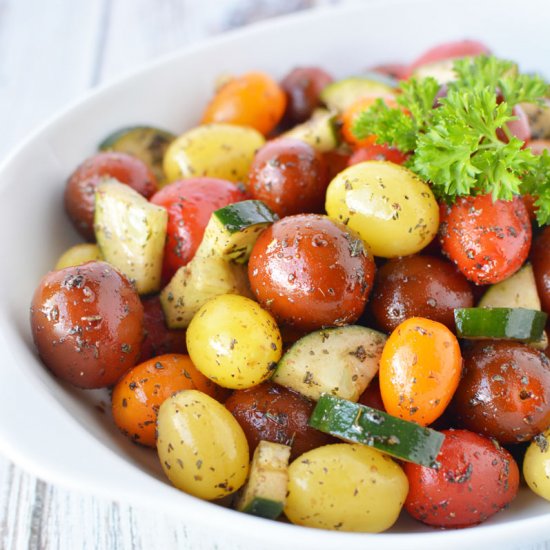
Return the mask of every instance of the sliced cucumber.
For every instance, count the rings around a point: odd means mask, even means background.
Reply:
[[[248,200],[229,205],[214,212],[206,228],[200,249],[200,254],[207,256],[219,256],[228,261],[233,261],[239,263],[247,263],[252,248],[257,238],[262,231],[278,219],[277,215],[270,210],[262,201],[254,200]]]
[[[367,445],[397,458],[432,468],[436,468],[436,459],[444,439],[444,435],[434,430],[392,416],[379,410],[330,395],[322,395],[316,405],[309,420],[309,425],[319,430],[349,442]]]
[[[467,339],[507,339],[528,342],[538,341],[542,338],[547,317],[546,313],[536,310],[521,308],[502,308],[471,308],[455,309],[455,322],[458,336]]]
[[[95,209],[94,226],[97,243],[105,260],[116,267],[135,283],[137,291],[142,295],[158,291],[161,285],[161,273],[168,215],[166,209],[151,203],[129,186],[111,178],[97,185],[95,196]]]
[[[277,518],[283,510],[286,498],[288,478],[288,466],[291,450],[289,446],[261,440],[255,451],[250,469],[249,478],[236,505],[237,509],[243,512],[271,519]]]
[[[290,130],[284,133],[283,137],[293,138],[307,143],[320,152],[325,152],[333,150],[337,148],[339,144],[339,138],[336,115],[332,112],[325,109],[320,108],[315,110],[310,119],[294,127]]]
[[[223,294],[237,294],[252,297],[249,289],[246,266],[231,263],[218,256],[205,257],[197,254],[187,265],[180,268],[160,294],[160,299],[168,328],[174,329],[186,328],[197,311],[208,301]]]
[[[431,76],[441,84],[447,83],[456,79],[456,74],[453,67],[456,59],[446,59],[439,61],[425,64],[420,66],[413,72],[412,77],[419,79],[423,79]]]
[[[276,220],[275,214],[261,201],[243,201],[225,207],[214,212],[211,217],[200,245],[193,259],[185,266],[179,269],[161,293],[160,299],[169,329],[186,328],[197,311],[209,300],[224,294],[238,294],[252,298],[248,283],[247,268],[243,265],[248,259],[252,248],[261,231]]]
[[[148,165],[153,172],[160,186],[165,182],[163,167],[163,161],[164,155],[169,145],[177,136],[167,131],[151,126],[135,126],[121,129],[111,134],[100,143],[99,149],[103,151],[114,151],[126,153],[138,158]]]
[[[372,329],[356,325],[321,330],[311,333],[295,342],[280,360],[273,377],[274,382],[292,389],[312,399],[316,400],[325,393],[339,396],[356,402],[379,369],[379,361],[386,339],[385,335]]]
[[[353,76],[332,83],[327,86],[321,91],[320,96],[321,101],[332,111],[343,112],[354,103],[358,100],[364,97],[375,96],[383,96],[391,94],[395,91],[393,87],[376,79],[360,76]]]
[[[494,307],[523,308],[537,310],[541,310],[541,304],[537,289],[533,271],[531,264],[527,263],[513,275],[507,279],[499,283],[493,285],[487,290],[478,303],[478,307]]]
[[[366,71],[362,73],[362,77],[371,80],[381,83],[390,87],[393,89],[397,88],[400,82],[394,77],[388,74],[370,70],[371,71]]]

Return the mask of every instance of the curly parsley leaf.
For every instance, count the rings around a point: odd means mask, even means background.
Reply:
[[[431,184],[433,191],[440,200],[451,202],[459,196],[491,193],[494,199],[511,200],[515,195],[529,193],[536,197],[535,204],[538,208],[537,218],[540,224],[550,223],[550,155],[535,156],[509,130],[507,124],[515,119],[513,107],[519,103],[528,102],[539,103],[548,92],[548,84],[539,76],[518,74],[516,65],[510,61],[484,56],[457,60],[454,65],[456,80],[448,83],[446,93],[439,97],[441,86],[432,78],[414,79],[401,83],[397,109],[389,107],[381,100],[357,118],[353,131],[358,138],[375,134],[379,143],[385,143],[411,154],[408,166]]]

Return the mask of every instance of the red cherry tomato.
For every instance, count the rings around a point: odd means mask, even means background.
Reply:
[[[31,326],[34,342],[44,364],[58,377],[77,387],[88,389],[106,387],[116,383],[123,374],[135,365],[140,353],[140,348],[143,337],[143,307],[135,288],[128,279],[107,262],[95,261],[48,273],[44,276],[34,294],[31,306]]]
[[[467,278],[477,284],[493,284],[505,279],[519,269],[526,259],[530,248],[532,233],[529,215],[523,201],[518,196],[511,201],[498,200],[493,202],[491,195],[462,197],[451,206],[442,209],[440,236],[443,251]]]
[[[186,265],[193,257],[203,237],[204,231],[212,213],[216,210],[232,203],[241,201],[247,198],[245,191],[236,184],[225,180],[203,177],[177,181],[164,187],[151,198],[152,203],[165,207],[168,212],[167,236],[163,264],[163,280],[169,280],[179,267]]]
[[[303,214],[284,218],[276,222],[260,235],[251,253],[248,269],[250,284],[254,295],[263,307],[270,311],[280,323],[288,324],[300,330],[314,330],[327,326],[340,326],[355,322],[362,313],[373,283],[375,267],[372,257],[365,249],[361,240],[347,231],[345,226],[324,216],[312,214]]]
[[[361,162],[373,160],[385,161],[389,161],[399,165],[403,165],[409,156],[396,149],[384,144],[371,144],[371,145],[359,148],[351,156],[348,162],[348,166],[350,166]]]
[[[399,63],[389,63],[375,66],[370,69],[371,71],[394,78],[400,80],[406,78],[408,74],[409,66],[405,64]]]
[[[490,54],[489,48],[484,44],[478,41],[472,40],[462,40],[441,44],[429,49],[412,63],[409,68],[409,73],[415,72],[414,70],[423,65],[455,58],[485,54]]]
[[[253,198],[263,201],[276,213],[281,217],[300,213],[324,211],[325,191],[329,183],[327,166],[322,155],[310,145],[302,141],[289,138],[278,138],[267,143],[256,154],[249,171],[249,191]]]
[[[159,296],[155,295],[147,298],[142,298],[142,302],[144,311],[144,339],[141,347],[140,362],[143,362],[153,357],[170,353],[179,354],[186,354],[186,334],[185,330],[168,329],[166,325],[164,313],[161,306]]]
[[[439,466],[435,469],[409,463],[404,463],[404,469],[409,481],[409,492],[405,504],[406,511],[416,519],[428,525],[439,527],[465,527],[481,523],[500,510],[515,498],[519,484],[519,472],[518,467],[511,454],[487,438],[465,430],[444,430],[445,439],[437,459]]]
[[[320,105],[319,95],[323,88],[332,82],[332,77],[322,69],[317,67],[297,67],[287,74],[281,82],[281,86],[287,97],[287,104],[284,118],[286,123],[296,124],[304,121],[310,117],[316,107]]]
[[[157,181],[149,167],[141,160],[128,154],[117,152],[101,152],[85,160],[71,175],[66,186],[64,196],[65,209],[78,232],[88,241],[94,241],[95,237],[93,224],[95,207],[95,190],[98,184],[107,178],[113,178],[128,185],[148,199],[157,191]]]

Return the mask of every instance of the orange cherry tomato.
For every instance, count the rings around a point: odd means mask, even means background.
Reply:
[[[355,147],[367,147],[375,143],[376,139],[376,135],[371,135],[361,139],[356,138],[352,131],[353,126],[356,120],[361,113],[369,109],[378,99],[382,99],[389,108],[397,108],[398,106],[396,102],[392,96],[387,96],[379,98],[378,96],[371,96],[362,98],[356,101],[342,113],[342,135],[345,141]]]
[[[456,337],[446,326],[438,322],[419,317],[412,317],[400,324],[388,338],[381,357],[379,378],[382,397],[385,408],[389,414],[425,426],[433,422],[442,414],[449,403],[458,385],[461,373],[462,360],[459,345]]]
[[[153,358],[138,365],[128,372],[114,387],[112,397],[112,412],[115,423],[121,431],[140,444],[154,448],[156,444],[156,421],[159,407],[165,400],[181,390],[192,389],[199,390],[221,401],[228,396],[228,392],[215,384],[196,369],[188,355],[174,354],[167,354]]]
[[[227,123],[252,127],[265,135],[269,134],[279,122],[284,114],[287,101],[285,93],[278,83],[266,74],[258,72],[250,72],[230,80],[220,88],[205,110],[202,120],[202,124],[213,123]]]

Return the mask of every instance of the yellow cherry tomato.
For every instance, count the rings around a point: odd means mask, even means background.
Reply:
[[[228,79],[226,83],[221,86],[203,114],[203,123],[221,122],[249,126],[266,135],[272,131],[281,119],[285,111],[286,103],[286,96],[284,90],[269,76],[260,72],[251,72],[240,76]]]
[[[408,493],[408,480],[400,466],[390,458],[374,449],[361,445],[333,444],[317,448],[301,455],[289,467],[288,495],[285,506],[285,514],[292,523],[310,527],[334,530],[377,533],[388,529],[395,523]]]
[[[65,251],[59,258],[54,269],[58,270],[70,267],[81,265],[90,261],[95,261],[104,259],[97,244],[87,243],[82,243],[74,246]]]
[[[282,353],[282,341],[280,332],[272,316],[256,302],[243,296],[226,294],[212,299],[199,309],[188,326],[186,337],[188,353],[196,367],[206,376],[221,386],[234,389],[243,389],[257,385],[270,377]]]
[[[375,256],[390,258],[414,254],[426,246],[436,235],[439,225],[439,209],[431,188],[407,168],[387,161],[366,161],[351,166],[338,174],[331,182],[327,190],[326,201],[326,211],[331,218],[347,225],[359,235]]]
[[[158,413],[157,428],[158,432],[157,449],[163,470],[174,486],[190,494],[208,500],[221,498],[236,491],[245,483],[249,467],[249,449],[245,434],[236,420],[224,406],[211,397],[197,390],[183,390],[162,403]]]
[[[449,403],[458,385],[461,373],[462,359],[459,345],[456,337],[445,325],[425,318],[413,317],[398,325],[388,339],[383,349],[380,362],[379,379],[382,398],[386,411],[391,415],[415,422],[424,426],[430,424],[442,414]]]
[[[548,430],[539,435],[532,441],[525,454],[523,465],[523,473],[526,481],[531,490],[546,500],[550,500],[550,430]]]
[[[256,152],[265,142],[263,136],[257,131],[252,128],[227,124],[210,124],[197,127],[185,133],[172,142],[165,153],[163,166],[166,176],[169,181],[194,177],[206,176],[228,180],[234,182],[247,182],[249,169]]]

